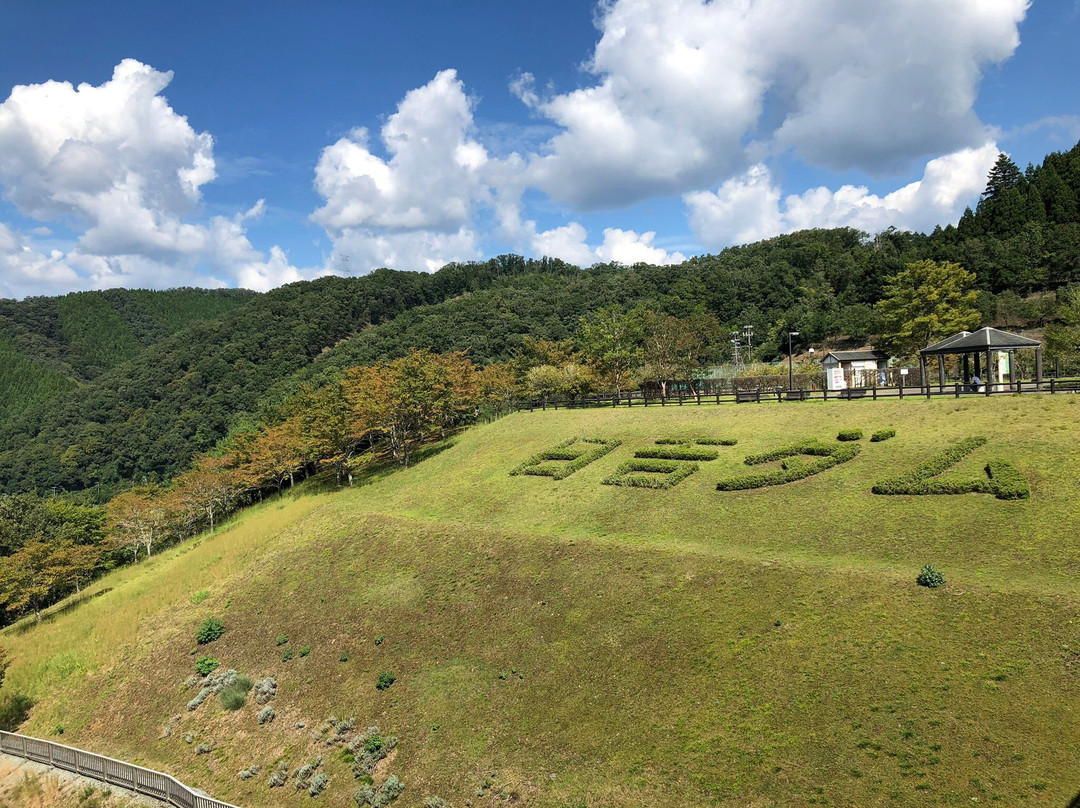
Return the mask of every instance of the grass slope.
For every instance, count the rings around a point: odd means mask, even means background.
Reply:
[[[39,701],[23,731],[44,736],[63,725],[64,741],[169,771],[185,782],[247,807],[309,804],[307,792],[267,788],[266,774],[281,759],[293,769],[320,753],[330,781],[321,803],[348,807],[356,784],[337,747],[327,746],[318,728],[330,714],[398,736],[401,743],[374,778],[397,774],[407,787],[398,805],[417,806],[436,793],[458,806],[514,803],[539,806],[752,805],[1065,805],[1080,787],[1080,589],[1077,585],[1080,396],[1030,396],[958,401],[848,402],[521,414],[466,433],[451,447],[413,468],[335,495],[286,497],[250,510],[221,531],[110,576],[52,620],[36,627],[12,626],[0,639],[15,659],[4,690],[27,692]],[[1007,503],[987,495],[886,497],[869,493],[874,480],[904,472],[951,441],[978,433],[990,441],[946,474],[975,476],[992,456],[1010,459],[1032,484],[1032,499]],[[716,481],[748,469],[741,459],[809,438],[833,443],[839,430],[897,428],[895,439],[869,445],[853,460],[794,484],[740,492],[717,492]],[[210,614],[225,621],[225,636],[200,650],[253,677],[277,677],[276,720],[260,727],[255,703],[227,713],[215,698],[188,712],[195,629]],[[670,490],[602,486],[601,481],[634,453],[661,438],[735,437],[740,441]],[[562,481],[508,473],[525,459],[572,437],[619,439],[621,447]],[[950,583],[935,591],[914,586],[915,574],[928,562],[944,572]],[[383,670],[397,676],[389,690],[374,687]],[[259,776],[241,782],[239,770],[261,764]]]

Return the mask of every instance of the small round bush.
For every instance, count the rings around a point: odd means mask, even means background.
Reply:
[[[299,651],[299,655],[301,658],[305,657],[309,655],[311,650],[309,646],[303,646]]]
[[[289,641],[289,636],[286,634],[282,634],[277,637],[276,642],[276,646],[281,646],[287,644]]]
[[[381,691],[388,689],[393,684],[396,679],[395,675],[389,671],[384,671],[377,676],[376,688]]]
[[[293,659],[294,655],[292,650],[287,648],[282,655],[282,661],[286,662]]]
[[[204,655],[197,658],[195,665],[195,669],[197,673],[203,676],[207,676],[220,665],[219,661],[209,656]]]
[[[217,640],[223,635],[225,628],[222,622],[218,618],[210,617],[205,619],[198,629],[196,635],[197,643],[201,645],[207,644]]]
[[[946,580],[943,574],[937,570],[931,565],[925,565],[922,569],[916,579],[917,584],[930,588],[936,588],[945,584]]]
[[[264,725],[272,722],[275,716],[275,712],[272,707],[266,705],[258,714],[257,718],[260,725]]]
[[[840,431],[837,437],[837,441],[857,441],[862,439],[864,433],[859,429],[846,429]]]
[[[309,785],[308,792],[311,797],[317,797],[326,787],[328,780],[328,776],[323,773],[318,773],[312,777]]]

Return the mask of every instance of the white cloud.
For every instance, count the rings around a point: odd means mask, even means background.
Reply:
[[[927,162],[922,178],[883,196],[872,194],[863,186],[845,185],[835,191],[822,187],[810,189],[800,195],[788,195],[781,206],[781,194],[765,165],[754,166],[742,176],[724,182],[716,192],[699,191],[684,195],[690,225],[695,235],[708,249],[719,249],[729,245],[773,236],[785,232],[813,228],[852,227],[873,233],[891,226],[924,232],[957,220],[965,207],[976,201],[985,184],[985,179],[999,153],[996,143],[988,143],[978,148],[968,148]]]
[[[639,234],[632,230],[624,230],[616,228],[605,228],[604,233],[604,243],[596,249],[597,256],[603,261],[632,265],[638,263],[646,263],[660,265],[683,262],[686,256],[678,252],[669,254],[666,250],[653,246],[655,232],[651,231]]]
[[[160,288],[185,284],[209,286],[237,284],[263,290],[301,276],[276,246],[268,259],[250,244],[242,222],[261,212],[261,202],[249,213],[194,222],[204,185],[216,178],[212,136],[197,132],[160,95],[173,76],[129,58],[117,65],[111,78],[99,86],[50,81],[39,85],[17,86],[0,106],[0,183],[7,198],[24,215],[40,221],[63,221],[79,234],[65,252],[51,251],[47,257],[5,226],[7,245],[0,249],[6,271],[5,295],[124,285]]]
[[[511,87],[525,103],[563,128],[531,162],[530,181],[560,201],[589,208],[626,205],[652,194],[678,192],[735,175],[748,164],[748,154],[792,149],[809,162],[840,169],[859,169],[875,174],[894,172],[917,158],[980,144],[985,131],[972,109],[983,66],[1007,59],[1019,44],[1018,29],[1030,0],[757,0],[613,0],[602,5],[598,24],[602,35],[587,66],[597,82],[566,94],[542,96],[524,74]]]
[[[0,222],[0,298],[19,298],[29,295],[48,294],[56,289],[69,290],[82,287],[78,274],[65,263],[63,254],[57,251],[47,255],[39,251],[26,239]]]
[[[380,131],[380,140],[390,158],[384,159],[373,152],[368,131],[360,127],[323,150],[316,168],[315,188],[326,201],[310,218],[327,229],[336,253],[349,254],[352,265],[364,270],[387,265],[402,269],[432,269],[449,261],[476,258],[480,254],[470,225],[478,203],[488,199],[489,189],[485,176],[490,162],[486,149],[470,135],[473,129],[472,104],[454,70],[443,70],[430,83],[408,92]]]

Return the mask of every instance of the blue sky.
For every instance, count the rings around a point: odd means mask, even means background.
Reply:
[[[533,4],[500,2],[120,3],[92,3],[0,2],[0,266],[0,296],[17,297],[102,287],[241,286],[260,289],[329,272],[365,273],[375,266],[431,270],[450,260],[480,259],[506,252],[556,256],[584,265],[604,261],[663,263],[804,227],[845,225],[873,232],[891,225],[921,230],[952,221],[977,198],[999,149],[1022,165],[1080,141],[1080,9],[1073,0],[712,0],[619,0]]]

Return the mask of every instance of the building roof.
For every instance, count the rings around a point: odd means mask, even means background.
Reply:
[[[1039,341],[989,327],[985,327],[974,332],[962,331],[920,350],[921,355],[934,355],[976,353],[988,350],[1009,350],[1042,347]]]
[[[874,360],[879,361],[889,359],[889,354],[885,352],[877,350],[858,350],[854,351],[833,351],[826,354],[822,359],[823,362],[831,356],[841,362],[866,361]]]

